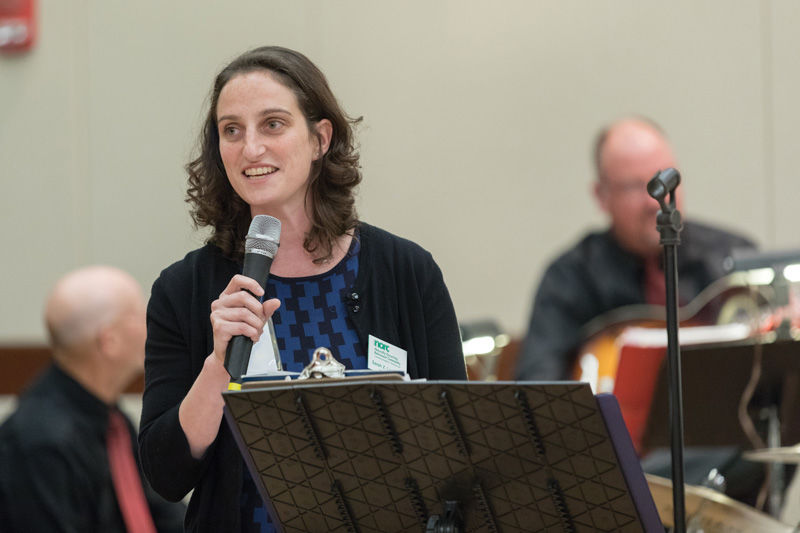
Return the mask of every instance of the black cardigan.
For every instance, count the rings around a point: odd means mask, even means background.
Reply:
[[[147,314],[148,335],[146,349],[145,388],[139,438],[143,470],[152,486],[167,499],[178,500],[194,489],[186,518],[187,531],[235,531],[239,529],[239,496],[242,483],[242,462],[230,431],[224,421],[216,439],[201,460],[193,459],[178,419],[178,407],[203,367],[204,360],[213,350],[213,334],[209,318],[210,307],[234,275],[241,272],[241,264],[226,258],[216,246],[205,245],[164,270],[153,286]],[[369,334],[408,351],[408,372],[412,378],[466,380],[466,373],[456,315],[440,270],[429,253],[414,243],[367,224],[360,223],[358,236],[361,245],[358,276],[347,300],[348,313],[366,351]]]

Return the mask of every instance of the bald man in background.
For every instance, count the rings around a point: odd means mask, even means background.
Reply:
[[[183,530],[184,505],[166,502],[154,493],[138,474],[138,450],[131,422],[119,414],[117,402],[125,389],[143,370],[146,330],[144,301],[138,283],[126,273],[112,267],[92,266],[69,273],[57,282],[46,303],[45,319],[53,354],[53,363],[20,398],[18,408],[0,428],[0,530],[14,532],[125,532],[135,528],[121,510],[111,472],[107,447],[111,427],[121,427],[122,443],[130,439],[132,484],[140,496],[144,494],[144,511],[134,518],[145,524],[143,531],[179,532]]]
[[[591,320],[608,312],[628,305],[649,303],[664,306],[666,292],[661,261],[660,235],[655,225],[659,204],[647,194],[646,185],[659,170],[677,166],[672,148],[659,127],[644,118],[627,118],[616,122],[600,132],[595,143],[595,166],[597,178],[594,184],[594,197],[610,223],[607,230],[590,233],[549,265],[537,289],[528,329],[517,363],[517,378],[525,380],[561,380],[570,378],[582,337],[582,327]],[[753,248],[754,244],[747,238],[710,226],[684,220],[678,254],[679,305],[688,304],[699,292],[724,274],[723,261],[733,249]],[[682,209],[682,187],[677,187],[676,208]]]
[[[582,328],[591,320],[618,308],[636,304],[665,305],[666,293],[661,257],[662,249],[656,223],[659,204],[647,194],[646,185],[659,170],[678,167],[673,151],[662,130],[654,122],[634,117],[617,121],[599,133],[595,143],[595,168],[594,197],[610,223],[606,230],[588,233],[575,245],[552,262],[541,279],[535,298],[527,335],[521,348],[517,366],[517,378],[525,380],[557,380],[572,379],[576,356],[582,342]],[[679,303],[685,306],[711,283],[724,275],[723,260],[735,249],[754,248],[753,243],[747,238],[713,227],[684,219],[678,253]],[[728,495],[752,505],[763,478],[763,468],[759,465],[742,461],[734,448],[699,450],[687,448],[684,457],[686,465],[685,479],[687,483],[700,484],[714,467],[728,479]],[[670,475],[670,457],[667,451],[657,450],[642,461],[644,470],[665,477]],[[682,186],[676,190],[676,207],[682,209]]]

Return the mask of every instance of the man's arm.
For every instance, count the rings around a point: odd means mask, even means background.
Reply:
[[[528,331],[520,349],[516,371],[516,378],[522,380],[561,380],[570,379],[573,353],[580,343],[580,327],[586,322],[587,296],[582,288],[584,281],[574,268],[564,265],[559,265],[558,261],[547,269],[538,287],[530,319]]]

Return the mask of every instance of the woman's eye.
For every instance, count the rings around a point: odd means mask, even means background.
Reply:
[[[283,124],[279,121],[275,120],[271,120],[266,123],[267,128],[272,131],[280,129],[281,125]]]
[[[226,137],[230,137],[235,135],[237,133],[238,129],[234,126],[227,126],[223,128],[223,132]]]

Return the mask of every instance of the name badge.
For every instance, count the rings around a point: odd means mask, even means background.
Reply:
[[[407,374],[407,351],[403,349],[381,340],[369,334],[368,347],[368,369],[372,370],[395,371],[401,371]]]

